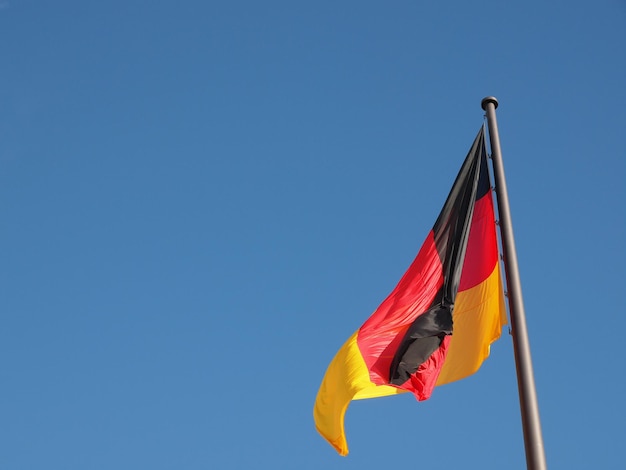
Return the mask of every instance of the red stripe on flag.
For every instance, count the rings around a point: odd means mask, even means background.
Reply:
[[[421,248],[418,254],[396,287],[359,330],[357,341],[358,347],[369,370],[372,382],[378,385],[388,384],[390,366],[397,348],[401,342],[407,329],[416,318],[425,312],[432,302],[443,281],[443,272],[440,258],[434,240],[434,235],[431,231]]]
[[[465,257],[458,292],[469,289],[479,284],[489,277],[493,271],[494,267],[498,260],[498,248],[495,227],[493,202],[491,192],[489,192],[476,202],[473,215]]]

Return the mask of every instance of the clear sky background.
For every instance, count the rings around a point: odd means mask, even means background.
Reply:
[[[404,396],[354,402],[345,416],[350,455],[342,459],[314,430],[312,407],[324,371],[337,349],[386,297],[411,262],[439,212],[462,161],[483,121],[482,98],[492,94],[501,101],[497,112],[516,240],[548,463],[552,469],[624,469],[623,447],[626,436],[625,302],[626,4],[623,0],[506,2],[240,1],[70,1],[0,0],[0,469],[359,469],[372,468],[525,469],[525,461],[511,338],[506,330],[482,369],[467,380],[437,388],[426,403]]]

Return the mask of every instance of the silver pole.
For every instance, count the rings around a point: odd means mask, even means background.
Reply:
[[[516,368],[527,465],[527,470],[546,470],[546,462],[530,351],[515,244],[514,239],[506,184],[495,111],[499,103],[495,97],[487,97],[482,100],[481,105],[487,116],[495,181],[496,196],[500,222],[500,229],[503,248],[505,271]]]

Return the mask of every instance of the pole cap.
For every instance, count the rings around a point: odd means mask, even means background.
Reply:
[[[481,102],[481,106],[483,110],[487,110],[486,109],[488,103],[492,103],[494,104],[494,108],[495,110],[498,106],[498,101],[495,97],[491,96],[487,96],[489,97],[485,97]]]

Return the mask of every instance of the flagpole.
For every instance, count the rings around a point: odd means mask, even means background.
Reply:
[[[527,470],[546,470],[546,463],[535,385],[520,280],[508,198],[495,111],[498,105],[497,98],[489,96],[483,99],[481,105],[487,116],[495,181],[496,197],[500,222],[499,223],[503,249],[506,280],[508,292],[508,299],[519,393],[520,404],[527,465]]]

